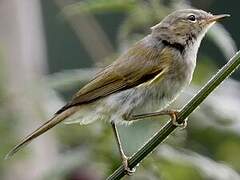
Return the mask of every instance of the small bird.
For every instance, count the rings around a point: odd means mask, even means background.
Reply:
[[[115,61],[100,72],[89,83],[79,90],[67,104],[55,113],[51,119],[42,125],[25,138],[9,152],[7,156],[11,156],[28,143],[45,132],[61,122],[72,123],[88,124],[98,120],[109,121],[112,125],[124,167],[129,175],[132,171],[128,166],[128,158],[124,153],[116,126],[116,124],[129,124],[136,120],[143,119],[149,116],[169,115],[174,125],[179,126],[185,126],[186,124],[178,124],[176,120],[178,113],[176,110],[164,110],[191,81],[195,67],[197,54],[201,41],[209,28],[218,20],[230,16],[227,14],[217,15],[213,15],[202,10],[194,9],[177,10],[166,17],[158,24],[151,28],[151,33],[136,43]]]

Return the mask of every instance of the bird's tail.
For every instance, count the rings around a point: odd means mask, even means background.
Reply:
[[[57,114],[52,118],[43,124],[38,128],[30,134],[23,139],[20,143],[13,147],[10,151],[5,157],[5,159],[7,159],[11,157],[17,152],[29,143],[34,139],[36,138],[47,131],[55,126],[71,115],[75,112],[74,107],[73,107],[64,111],[59,114]]]

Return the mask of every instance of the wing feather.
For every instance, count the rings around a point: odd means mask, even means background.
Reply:
[[[70,107],[79,105],[91,102],[116,92],[134,87],[151,80],[153,80],[157,75],[159,79],[169,68],[171,63],[172,55],[168,48],[158,48],[146,47],[141,41],[136,44],[131,49],[109,66],[101,72],[91,81],[79,91],[75,95],[69,103],[59,110],[56,114],[58,114],[62,112]]]

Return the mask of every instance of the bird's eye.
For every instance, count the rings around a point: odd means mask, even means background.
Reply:
[[[189,15],[187,19],[193,22],[197,21],[196,20],[196,19],[195,15]]]

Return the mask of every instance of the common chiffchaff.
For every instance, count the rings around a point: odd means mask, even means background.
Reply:
[[[170,115],[174,124],[177,125],[176,118],[177,112],[172,110],[162,110],[177,97],[184,87],[190,83],[195,68],[198,49],[201,41],[207,31],[216,21],[230,15],[213,15],[202,10],[190,9],[176,11],[166,17],[158,24],[151,28],[152,32],[135,44],[110,65],[97,74],[95,78],[77,92],[69,103],[68,103],[55,114],[53,118],[48,121],[38,128],[24,139],[9,152],[8,156],[12,155],[29,142],[61,122],[87,124],[97,120],[106,120],[112,123],[112,124],[125,169],[128,173],[132,173],[127,164],[127,158],[123,152],[115,124],[127,124],[134,120],[143,118],[152,115]]]

